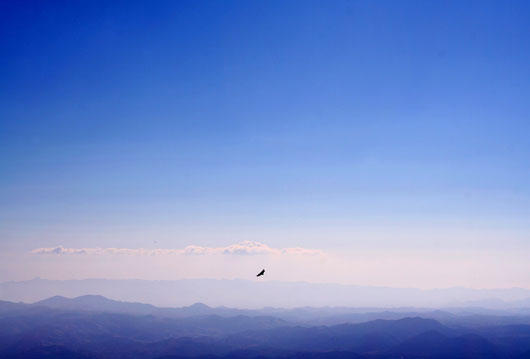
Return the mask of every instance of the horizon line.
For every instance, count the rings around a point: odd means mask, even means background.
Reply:
[[[530,290],[530,288],[522,287],[492,287],[488,288],[484,287],[477,288],[461,286],[441,287],[424,288],[416,287],[399,287],[375,285],[369,285],[349,284],[333,282],[319,282],[276,280],[260,280],[261,282],[274,283],[306,284],[313,285],[331,285],[349,287],[377,288],[428,291],[458,289],[475,290],[479,291],[486,290]],[[189,281],[199,280],[214,281],[245,281],[254,283],[258,283],[259,281],[250,279],[240,278],[192,278],[170,279],[152,279],[130,278],[81,278],[59,279],[51,279],[39,277],[35,277],[30,279],[1,281],[0,285],[11,283],[19,283],[39,280],[46,281],[87,281],[94,280],[117,281],[141,281],[164,282]]]

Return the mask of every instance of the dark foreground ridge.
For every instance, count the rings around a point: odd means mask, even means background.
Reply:
[[[33,304],[0,302],[0,359],[29,358],[69,358],[90,359],[125,358],[141,359],[214,358],[366,358],[379,359],[408,358],[412,359],[429,358],[530,358],[530,326],[526,317],[479,316],[479,321],[472,315],[459,316],[438,311],[424,312],[425,316],[440,316],[441,320],[392,312],[362,313],[374,319],[358,323],[351,323],[352,314],[344,314],[342,324],[322,325],[317,322],[327,321],[325,317],[315,317],[305,313],[314,313],[315,309],[276,310],[276,315],[265,315],[263,311],[248,311],[225,308],[211,308],[203,304],[182,308],[160,308],[146,304],[114,301],[101,296],[84,296],[76,298],[53,297]],[[403,317],[390,320],[377,318],[393,316]],[[341,316],[334,312],[334,322]],[[513,324],[496,324],[508,321]]]

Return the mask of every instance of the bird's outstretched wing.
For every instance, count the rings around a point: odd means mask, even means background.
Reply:
[[[263,269],[258,275],[257,273],[257,277],[264,275],[265,271],[265,269]]]

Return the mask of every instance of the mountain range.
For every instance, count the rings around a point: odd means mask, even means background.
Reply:
[[[0,301],[0,358],[76,358],[83,359],[130,358],[134,359],[207,358],[436,358],[530,358],[530,323],[526,315],[503,316],[482,314],[479,321],[473,321],[473,315],[437,311],[418,313],[414,316],[402,311],[365,312],[357,314],[373,319],[355,323],[347,320],[339,324],[323,325],[315,322],[327,320],[325,316],[315,317],[314,312],[334,313],[334,320],[339,321],[337,311],[345,308],[319,308],[275,309],[276,313],[284,313],[283,317],[264,313],[268,310],[246,310],[227,308],[214,308],[198,303],[188,307],[176,308],[160,308],[149,304],[115,301],[99,295],[89,295],[73,298],[56,296],[30,304]],[[428,317],[437,316],[444,319],[440,321]],[[397,319],[381,319],[392,315]],[[288,315],[293,310],[297,315]]]
[[[283,308],[308,307],[358,307],[381,308],[413,307],[436,308],[480,307],[492,310],[513,310],[518,312],[522,309],[530,307],[530,289],[518,288],[490,289],[474,289],[458,287],[441,289],[392,288],[318,283],[245,280],[241,279],[227,280],[201,279],[171,280],[119,280],[97,279],[73,280],[48,280],[39,278],[26,281],[0,283],[0,300],[33,302],[57,295],[75,297],[95,293],[120,300],[148,303],[163,307],[187,306],[198,301],[213,306],[226,306],[242,308],[278,307]]]

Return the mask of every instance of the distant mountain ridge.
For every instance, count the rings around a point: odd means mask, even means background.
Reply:
[[[321,325],[315,326],[290,323],[273,316],[250,316],[240,315],[224,317],[203,312],[217,309],[200,304],[184,308],[160,308],[140,303],[128,303],[116,301],[97,295],[90,295],[75,298],[53,297],[32,304],[0,302],[0,355],[1,359],[52,358],[105,359],[118,358],[146,359],[221,358],[281,358],[336,359],[341,358],[386,359],[402,358],[429,359],[455,358],[464,359],[523,359],[530,350],[530,325],[483,326],[478,328],[467,326],[465,321],[456,327],[447,326],[435,320],[419,317],[407,317],[396,320],[378,319],[356,324],[349,323],[327,326]],[[172,310],[195,311],[195,315],[187,316],[169,316],[159,315],[155,310]],[[146,312],[153,310],[156,314]]]
[[[373,307],[377,308],[420,307],[438,308],[447,307],[470,307],[482,302],[481,307],[499,310],[530,308],[530,289],[519,288],[501,289],[481,289],[455,288],[424,290],[409,288],[394,288],[359,286],[349,285],[267,281],[198,279],[153,281],[145,280],[114,280],[96,279],[74,280],[55,280],[35,279],[27,281],[0,283],[0,300],[34,302],[57,295],[68,297],[75,297],[92,294],[98,294],[111,298],[133,302],[148,303],[162,307],[183,307],[200,301],[214,307],[225,306],[243,308],[278,307],[283,308],[306,307]]]
[[[376,308],[297,308],[293,309],[273,308],[265,308],[256,310],[221,307],[213,308],[201,303],[196,303],[188,307],[162,308],[148,304],[113,300],[99,295],[87,295],[74,298],[56,296],[30,304],[23,305],[40,306],[65,310],[92,311],[115,313],[122,313],[138,315],[152,315],[171,318],[181,318],[195,316],[215,315],[222,317],[245,316],[253,317],[262,316],[271,316],[282,319],[288,322],[306,325],[334,325],[344,323],[360,323],[378,319],[397,320],[406,317],[420,316],[424,318],[433,319],[449,325],[456,325],[465,321],[468,325],[483,326],[493,324],[530,324],[530,315],[526,314],[514,315],[509,312],[502,312],[496,311],[492,313],[478,308],[458,309],[453,312],[449,311],[408,308],[397,308],[390,310],[383,310]],[[16,305],[16,303],[4,302],[5,306],[0,306],[0,313],[5,308]]]
[[[85,295],[73,298],[68,298],[61,296],[55,296],[33,303],[33,305],[61,309],[104,311],[111,312],[119,312],[143,314],[150,314],[158,308],[153,305],[133,302],[127,302],[112,300],[100,295]]]
[[[153,305],[135,302],[118,301],[110,299],[100,295],[85,295],[73,298],[68,298],[61,296],[55,296],[36,302],[30,305],[37,306],[42,306],[50,308],[65,310],[90,311],[117,313],[123,313],[139,315],[156,315],[166,317],[183,317],[211,315],[216,315],[225,317],[243,315],[259,316],[264,315],[258,311],[233,309],[231,308],[212,308],[202,303],[195,303],[189,306],[168,308],[158,307]]]
[[[290,323],[307,326],[326,325],[335,325],[345,323],[359,323],[373,321],[377,319],[398,320],[407,317],[419,317],[436,320],[446,325],[457,326],[464,322],[467,326],[481,327],[493,325],[530,324],[530,315],[524,313],[517,315],[510,312],[490,311],[478,308],[458,309],[453,311],[441,310],[429,310],[414,308],[397,308],[390,310],[383,310],[376,308],[297,308],[293,309],[275,308],[264,308],[256,310],[230,308],[222,307],[213,308],[201,303],[196,303],[188,307],[162,308],[147,304],[112,300],[100,295],[87,295],[74,298],[55,296],[32,304],[5,302],[0,301],[0,314],[7,311],[15,312],[29,308],[43,307],[65,311],[86,311],[140,315],[151,315],[164,318],[184,318],[198,316],[217,316],[226,318],[239,316],[252,317],[272,317],[280,319],[286,323]]]

